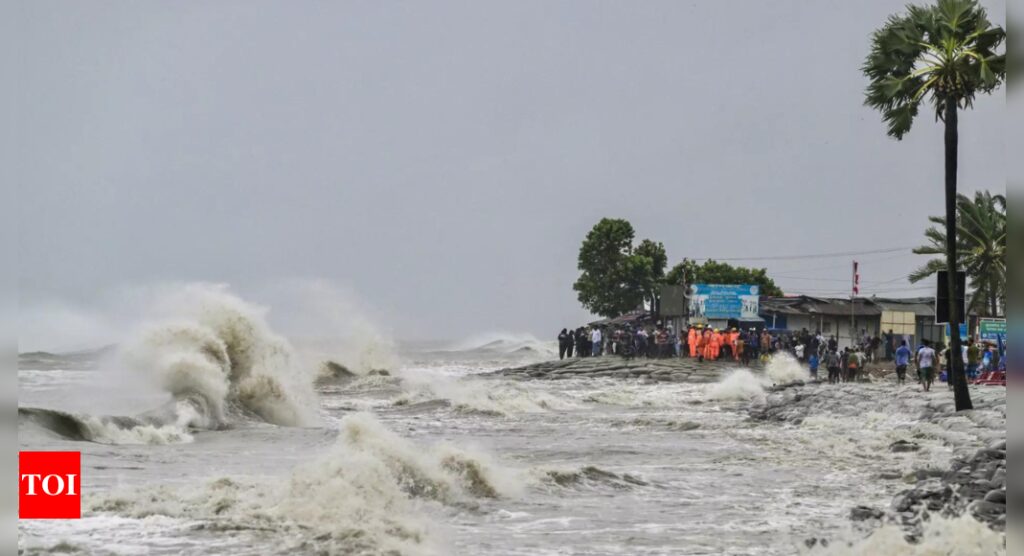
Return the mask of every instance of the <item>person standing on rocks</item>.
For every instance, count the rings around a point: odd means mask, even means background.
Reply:
[[[937,356],[935,350],[931,347],[929,342],[925,339],[924,346],[918,351],[916,365],[919,370],[924,391],[930,391],[930,387],[934,379],[935,373],[935,363]]]
[[[848,364],[850,353],[849,347],[845,347],[840,357],[840,366],[842,374],[842,382],[847,382],[849,377],[848,368]]]
[[[840,379],[840,359],[838,353],[834,350],[829,350],[825,357],[825,365],[828,371],[828,379],[830,384],[838,383]]]
[[[592,331],[590,339],[592,351],[591,355],[594,357],[601,355],[602,341],[602,335],[601,331],[599,327],[595,326]]]
[[[858,374],[860,367],[860,357],[858,351],[851,351],[848,356],[847,361],[848,382],[856,382],[858,379]]]
[[[908,366],[912,353],[907,344],[906,340],[902,340],[900,346],[895,353],[895,359],[897,379],[897,385],[903,385],[905,382],[907,366]]]
[[[558,336],[559,350],[559,359],[562,360],[566,357],[566,352],[569,351],[569,357],[571,357],[571,342],[569,339],[569,335],[566,328],[563,328]]]

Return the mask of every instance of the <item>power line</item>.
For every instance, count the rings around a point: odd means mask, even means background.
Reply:
[[[694,260],[737,261],[779,260],[792,260],[842,257],[896,252],[899,251],[906,251],[914,248],[911,246],[864,251],[854,251],[831,253],[778,256],[738,257],[716,257],[690,258]]]
[[[849,261],[844,263],[832,264],[825,266],[791,269],[783,270],[783,272],[809,272],[819,270],[850,269]],[[873,263],[891,260],[907,256],[903,253],[897,253],[899,254],[882,257],[874,257],[858,261],[863,265],[866,263]]]

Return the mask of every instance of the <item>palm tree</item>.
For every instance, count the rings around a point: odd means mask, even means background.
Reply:
[[[973,291],[969,308],[983,316],[999,316],[1001,307],[1005,308],[1007,229],[1006,200],[1004,196],[978,191],[972,200],[960,194],[957,198],[957,244],[958,266],[966,271]],[[930,244],[913,249],[915,254],[940,255],[945,253],[946,235],[942,228],[932,226],[924,232]],[[909,275],[910,282],[917,282],[946,268],[946,260],[934,259]],[[933,216],[928,219],[933,223],[945,227],[945,218]]]
[[[938,0],[934,6],[907,6],[907,14],[891,15],[883,27],[874,32],[870,52],[862,69],[869,79],[865,104],[880,111],[891,136],[900,139],[908,132],[922,102],[927,98],[933,105],[936,118],[944,123],[945,162],[946,262],[950,299],[955,299],[957,251],[956,230],[956,195],[958,132],[958,110],[972,107],[976,94],[993,92],[1005,78],[1005,55],[997,52],[1005,38],[1005,30],[989,22],[985,10],[974,0]],[[972,408],[960,354],[960,337],[954,333],[951,337],[949,358],[957,411]],[[950,307],[950,322],[958,323],[963,319],[955,307]]]

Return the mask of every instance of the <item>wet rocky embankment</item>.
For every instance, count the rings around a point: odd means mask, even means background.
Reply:
[[[950,517],[967,513],[998,531],[1006,530],[1006,407],[1005,392],[994,387],[972,391],[975,409],[956,413],[951,394],[922,399],[919,392],[912,388],[890,396],[892,406],[913,415],[918,422],[935,424],[936,428],[950,433],[947,441],[956,455],[948,467],[919,469],[908,475],[897,474],[879,479],[901,479],[913,486],[899,492],[888,507],[857,506],[851,509],[850,517],[855,521],[878,521],[899,524],[907,530],[908,539],[913,540],[931,515]],[[826,410],[833,413],[847,408],[851,419],[871,405],[877,404],[880,393],[876,388],[848,385],[833,387],[809,386],[802,388],[789,388],[770,395],[764,404],[750,408],[751,419],[799,424],[808,417]],[[888,446],[890,452],[916,452],[920,446],[912,440],[898,440]]]
[[[658,359],[636,358],[627,359],[619,356],[600,356],[548,361],[496,371],[494,374],[511,378],[553,380],[581,377],[598,377],[628,379],[645,379],[662,382],[684,382],[705,383],[719,380],[723,372],[736,366],[734,361],[700,361],[688,358],[672,358]]]

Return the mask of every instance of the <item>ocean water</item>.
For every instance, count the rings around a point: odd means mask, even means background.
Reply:
[[[386,554],[551,555],[734,554],[738,555],[831,554],[1005,554],[1003,536],[968,518],[933,521],[920,544],[909,545],[898,528],[858,529],[848,517],[854,505],[886,506],[907,483],[894,478],[924,468],[946,468],[953,456],[967,454],[1005,433],[1005,388],[978,389],[974,393],[985,408],[969,416],[952,414],[944,388],[928,393],[887,383],[833,386],[822,399],[798,424],[754,421],[748,412],[774,395],[764,386],[801,376],[799,365],[782,359],[765,369],[718,369],[721,379],[712,384],[656,383],[617,379],[511,380],[488,372],[556,357],[553,344],[520,335],[492,335],[439,346],[373,345],[346,359],[331,353],[330,342],[296,343],[274,333],[259,312],[231,295],[205,292],[193,312],[140,328],[138,336],[94,355],[25,355],[19,370],[20,449],[82,451],[83,520],[19,522],[19,549],[26,554]],[[918,452],[892,453],[887,447],[899,439],[919,444]],[[332,356],[352,373],[329,373],[317,361]],[[809,538],[830,538],[829,547],[807,548]]]

